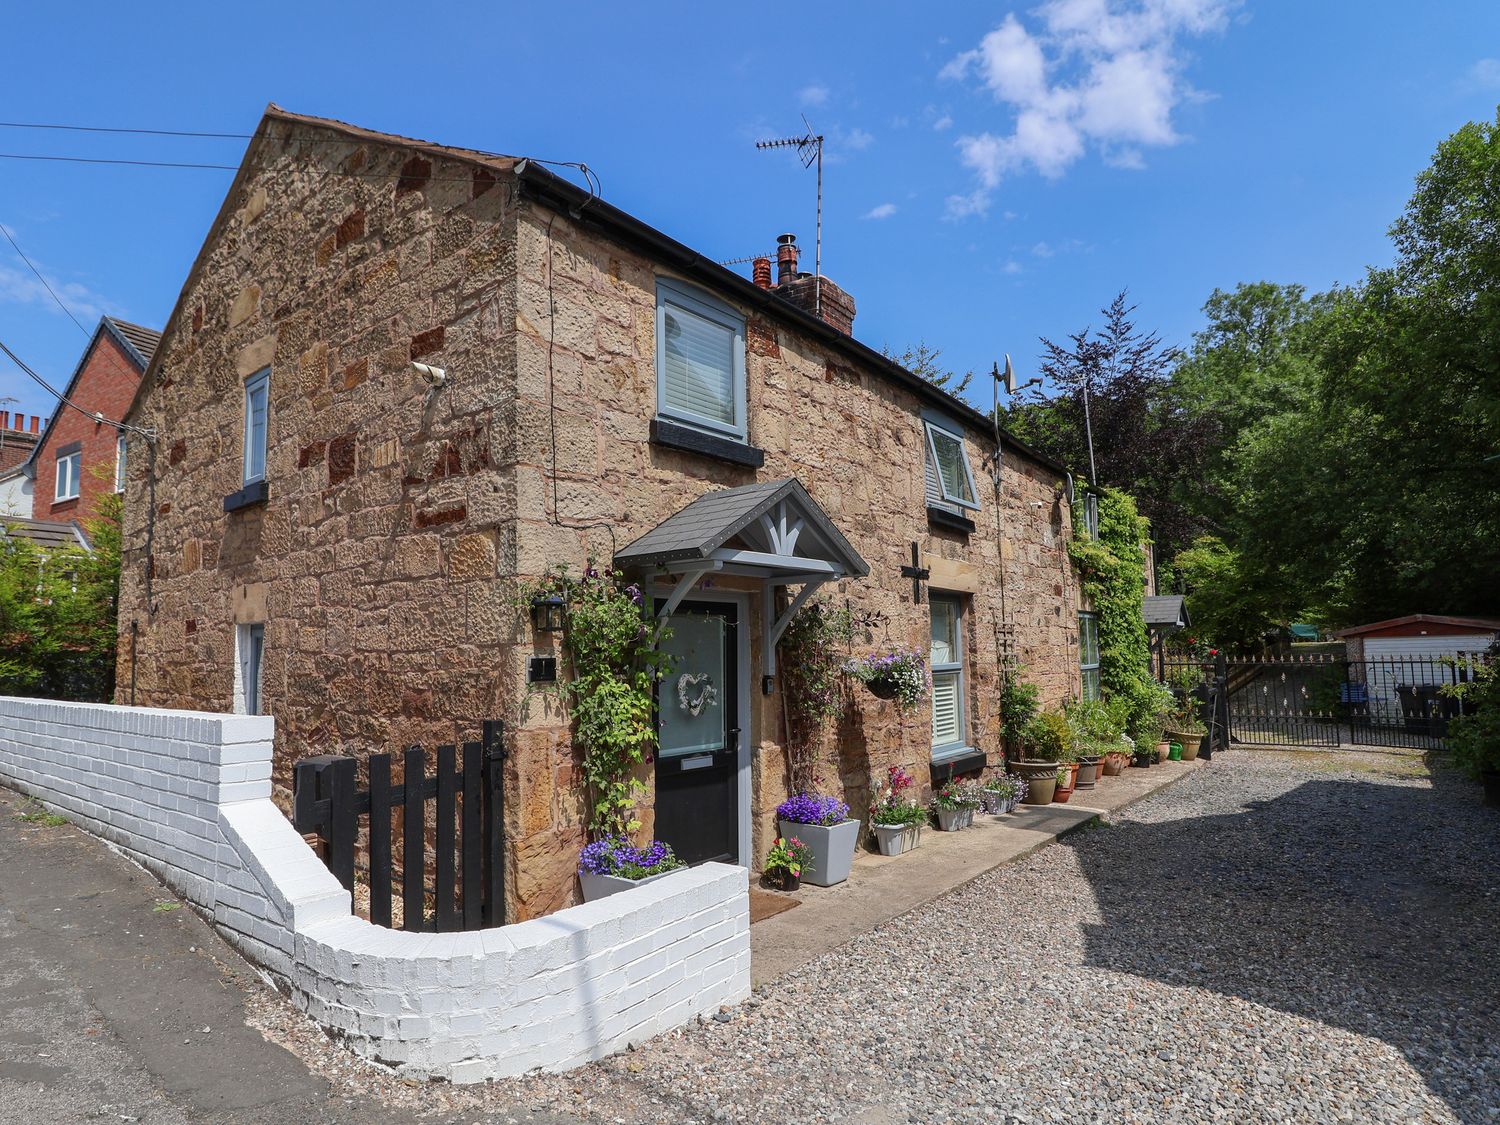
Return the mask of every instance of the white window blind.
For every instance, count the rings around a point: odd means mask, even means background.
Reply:
[[[961,740],[962,730],[960,699],[960,674],[956,672],[938,673],[934,672],[932,696],[933,704],[933,746],[936,748],[957,743]]]
[[[665,373],[665,398],[668,406],[729,425],[735,424],[733,332],[690,311],[669,306],[664,315],[666,338]]]
[[[127,466],[127,436],[121,432],[117,437],[117,455],[115,471],[115,491],[122,494],[125,490]]]
[[[250,377],[245,383],[245,413],[243,482],[247,484],[264,479],[267,445],[269,368]]]

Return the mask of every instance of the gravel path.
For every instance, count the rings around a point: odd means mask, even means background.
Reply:
[[[360,1086],[413,1111],[472,1112],[476,1119],[516,1120],[516,1104],[596,1122],[735,1122],[1134,1121],[1500,1121],[1500,813],[1479,807],[1476,788],[1442,771],[1430,779],[1418,758],[1388,753],[1285,754],[1235,750],[1176,786],[1125,810],[1109,825],[1082,832],[870,933],[763,989],[745,1007],[567,1076],[543,1076],[476,1089],[407,1086],[365,1071]]]

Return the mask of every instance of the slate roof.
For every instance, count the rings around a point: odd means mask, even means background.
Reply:
[[[1160,595],[1145,597],[1143,607],[1145,621],[1148,627],[1173,627],[1190,625],[1190,621],[1185,604],[1185,598],[1181,595]]]
[[[75,522],[58,522],[6,516],[0,518],[0,537],[11,536],[32,541],[37,547],[48,550],[71,546],[91,551],[91,545],[79,524]]]
[[[148,366],[161,339],[161,332],[112,317],[103,317],[104,321],[114,328],[117,338],[122,337],[128,349],[135,353],[132,358],[137,359],[142,370]]]
[[[698,498],[618,552],[613,559],[616,567],[649,566],[673,562],[704,560],[784,500],[790,501],[809,529],[824,540],[834,557],[827,558],[851,575],[865,576],[870,568],[795,477],[709,492]]]

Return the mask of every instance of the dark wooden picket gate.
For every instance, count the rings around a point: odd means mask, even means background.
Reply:
[[[504,725],[497,719],[483,723],[482,740],[436,747],[436,776],[425,775],[426,752],[417,745],[404,750],[401,784],[392,784],[391,753],[367,757],[367,789],[357,789],[359,759],[328,754],[303,759],[294,766],[293,825],[301,833],[316,833],[325,846],[327,866],[345,888],[354,891],[357,858],[363,851],[370,892],[370,922],[391,927],[393,887],[398,875],[393,859],[393,810],[401,810],[402,861],[400,872],[403,929],[448,932],[502,925],[505,921],[503,797]],[[429,854],[426,810],[429,802],[434,803],[432,846]],[[430,895],[435,905],[430,919],[425,904]]]

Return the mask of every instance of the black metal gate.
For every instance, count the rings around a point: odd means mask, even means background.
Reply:
[[[1280,747],[1331,748],[1361,746],[1420,749],[1443,749],[1451,720],[1463,712],[1460,700],[1442,691],[1444,686],[1470,681],[1482,657],[1479,653],[1450,656],[1420,655],[1349,660],[1341,653],[1295,653],[1252,656],[1215,655],[1211,663],[1168,661],[1163,667],[1169,677],[1179,668],[1200,669],[1204,679],[1215,684],[1230,743]]]

